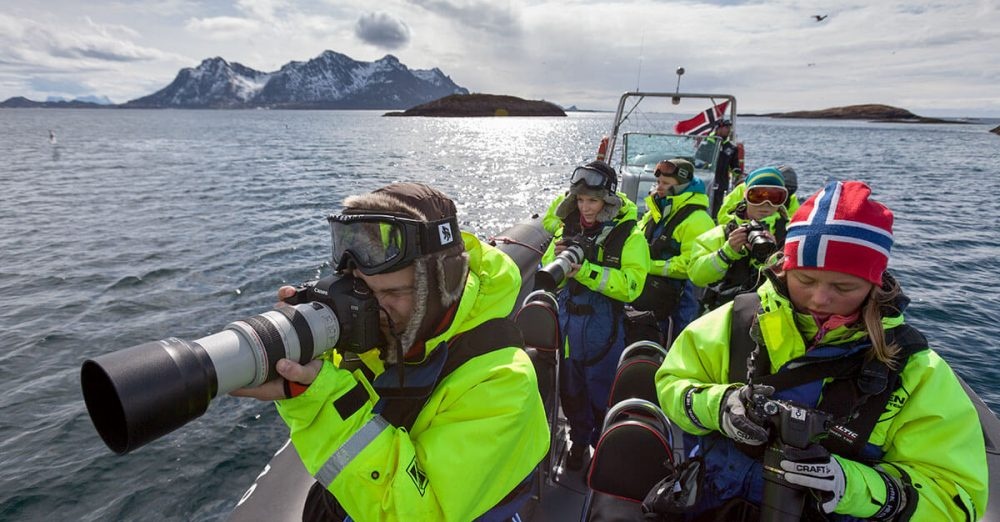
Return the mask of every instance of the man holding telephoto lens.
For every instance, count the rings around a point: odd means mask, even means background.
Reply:
[[[533,472],[548,449],[548,427],[533,368],[517,328],[505,318],[513,310],[521,281],[517,265],[503,253],[458,230],[455,205],[447,196],[428,186],[412,183],[395,183],[368,194],[346,198],[342,214],[331,216],[334,268],[377,297],[384,345],[376,354],[330,354],[304,365],[283,358],[276,366],[283,379],[235,391],[233,395],[276,401],[277,409],[290,428],[293,443],[308,471],[318,480],[306,500],[304,520],[382,520],[509,520],[530,496]],[[279,289],[279,298],[294,302],[299,291],[287,286]]]

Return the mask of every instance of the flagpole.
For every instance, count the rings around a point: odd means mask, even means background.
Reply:
[[[685,73],[685,69],[682,67],[678,67],[676,70],[677,79],[675,91],[675,94],[679,94],[679,85],[681,80],[681,76]],[[671,101],[673,105],[679,105],[681,100],[679,96],[674,96]]]

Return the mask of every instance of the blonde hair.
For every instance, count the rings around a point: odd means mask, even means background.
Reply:
[[[884,309],[896,309],[894,303],[901,291],[899,284],[894,278],[883,276],[883,286],[873,286],[861,310],[861,321],[872,344],[868,356],[886,364],[891,368],[895,368],[895,356],[901,351],[897,343],[886,343],[884,327],[882,323]]]

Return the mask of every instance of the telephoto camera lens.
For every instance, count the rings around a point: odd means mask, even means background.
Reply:
[[[141,344],[86,360],[81,367],[81,385],[88,412],[99,434],[110,449],[119,454],[127,453],[178,428],[203,414],[214,397],[244,387],[256,386],[277,378],[276,363],[284,357],[304,364],[330,349],[360,353],[381,345],[378,302],[362,280],[335,274],[298,288],[295,297],[273,310],[230,323],[222,331],[191,341],[173,338]]]
[[[555,292],[558,287],[564,280],[567,273],[572,269],[571,264],[582,264],[584,257],[584,252],[582,247],[577,244],[571,244],[564,249],[552,262],[538,270],[535,276],[535,289],[551,292]]]
[[[86,360],[81,367],[81,383],[86,406],[97,431],[110,449],[119,454],[127,453],[180,427],[203,414],[214,397],[242,387],[258,385],[277,377],[275,366],[279,359],[288,358],[304,363],[336,344],[341,330],[337,318],[329,307],[318,302],[284,307],[230,323],[222,331],[191,341],[173,338],[141,344]]]

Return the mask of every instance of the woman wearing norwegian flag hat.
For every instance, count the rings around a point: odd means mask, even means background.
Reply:
[[[984,513],[989,488],[983,435],[974,406],[945,361],[931,349],[918,330],[904,322],[903,311],[908,301],[887,269],[892,241],[892,211],[870,198],[870,188],[860,181],[830,182],[796,211],[789,225],[783,257],[766,271],[769,280],[755,293],[748,293],[698,319],[681,332],[656,375],[656,388],[663,411],[688,434],[685,442],[703,468],[697,496],[681,509],[674,497],[670,510],[683,510],[688,520],[909,520],[975,520]]]

